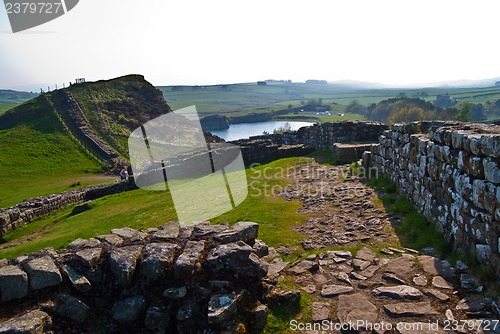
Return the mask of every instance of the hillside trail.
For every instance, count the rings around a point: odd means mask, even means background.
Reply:
[[[287,200],[300,200],[302,205],[298,212],[309,215],[304,223],[294,229],[308,236],[302,243],[304,250],[316,250],[316,254],[290,264],[278,259],[271,263],[269,276],[274,277],[288,277],[304,292],[312,297],[312,320],[317,323],[328,324],[323,327],[312,327],[312,323],[306,324],[302,333],[340,333],[340,323],[350,323],[352,332],[369,333],[500,333],[500,324],[497,319],[500,312],[498,297],[488,297],[481,293],[483,289],[464,263],[460,262],[454,267],[449,262],[430,255],[424,255],[415,250],[402,247],[394,228],[402,219],[396,215],[387,213],[375,190],[365,185],[359,177],[349,175],[349,165],[333,166],[308,161],[296,168],[288,177],[292,183],[277,195]],[[291,250],[286,247],[278,247],[277,251],[286,254]],[[348,250],[359,249],[356,253]],[[321,250],[325,248],[338,250]]]

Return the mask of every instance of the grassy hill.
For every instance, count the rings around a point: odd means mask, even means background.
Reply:
[[[110,146],[124,156],[128,155],[126,142],[130,131],[150,119],[169,111],[169,107],[163,99],[162,94],[141,76],[132,75],[110,80],[74,85],[66,89],[64,95],[61,90],[47,93],[39,96],[0,115],[0,207],[8,207],[31,197],[63,191],[72,187],[98,183],[113,182],[115,178],[103,175],[105,165],[91,154],[69,130],[68,124],[60,116],[65,106],[61,101],[61,96],[72,96],[77,102],[90,130],[95,132]]]

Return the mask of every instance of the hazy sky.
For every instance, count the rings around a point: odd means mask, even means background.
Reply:
[[[121,0],[80,0],[79,4],[67,14],[53,21],[25,32],[12,34],[5,9],[0,6],[0,88],[27,88],[66,83],[82,76],[89,80],[105,79],[132,73],[144,74],[147,80],[156,85],[229,83],[254,81],[273,78],[300,81],[311,79],[372,81],[394,85],[464,79],[480,79],[500,76],[500,60],[499,26],[500,0],[457,1],[439,0],[328,0],[324,1],[258,0],[153,0],[143,1]]]

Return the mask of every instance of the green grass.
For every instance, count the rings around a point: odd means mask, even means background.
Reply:
[[[0,104],[0,115],[9,110],[19,105],[20,104],[14,104],[10,103],[8,104]]]
[[[17,203],[27,198],[48,194],[68,189],[71,184],[80,181],[84,184],[91,184],[109,182],[106,178],[93,174],[102,170],[102,164],[93,157],[79,144],[72,139],[66,131],[45,97],[41,96],[24,104],[16,109],[16,112],[6,112],[0,120],[0,207],[6,207]]]
[[[421,214],[417,211],[411,201],[404,197],[397,194],[397,189],[394,183],[381,175],[380,177],[371,179],[367,185],[374,187],[380,195],[381,202],[386,209],[388,213],[395,213],[402,217],[402,223],[393,226],[402,246],[419,250],[426,247],[431,247],[435,249],[442,258],[446,258],[452,254],[451,247],[445,239],[441,232]]]
[[[48,247],[59,249],[66,247],[70,242],[77,238],[87,238],[102,234],[107,234],[111,229],[125,226],[138,229],[143,229],[160,225],[177,218],[169,192],[158,192],[142,190],[135,190],[98,199],[94,201],[94,207],[90,210],[71,216],[72,208],[67,208],[23,227],[14,230],[3,238],[4,244],[0,246],[0,257],[12,258],[22,254],[30,253]],[[246,169],[249,182],[249,195],[237,208],[212,220],[212,222],[228,222],[232,224],[241,221],[253,221],[260,224],[259,237],[271,246],[289,245],[298,247],[303,235],[289,229],[305,220],[305,216],[296,212],[301,205],[299,201],[286,201],[281,198],[273,196],[270,189],[284,186],[289,182],[283,178],[282,169],[292,167],[308,158],[287,158],[251,169]]]

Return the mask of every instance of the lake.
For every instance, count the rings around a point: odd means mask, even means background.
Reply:
[[[283,126],[287,123],[289,123],[291,127],[291,130],[297,130],[302,127],[314,124],[310,122],[297,122],[275,121],[267,121],[269,122],[248,123],[232,124],[229,129],[214,131],[210,131],[211,133],[224,139],[227,141],[248,138],[252,136],[262,135],[264,131],[271,133],[275,130]]]

